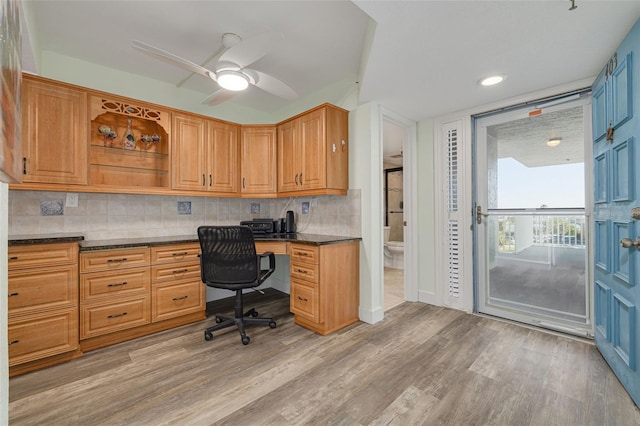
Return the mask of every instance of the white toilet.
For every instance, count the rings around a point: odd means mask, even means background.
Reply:
[[[404,242],[400,241],[389,241],[390,227],[388,226],[384,226],[384,266],[388,268],[399,269],[404,269]]]

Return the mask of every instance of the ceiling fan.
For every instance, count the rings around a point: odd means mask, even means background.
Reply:
[[[203,103],[213,106],[232,98],[238,92],[244,90],[251,85],[276,96],[290,100],[297,98],[297,93],[285,83],[270,75],[247,67],[267,54],[273,44],[283,37],[280,33],[271,32],[243,40],[238,35],[231,33],[225,33],[222,38],[223,50],[218,59],[213,70],[209,69],[169,52],[138,40],[132,40],[132,47],[150,56],[211,79],[219,85],[220,89],[216,91],[203,100]],[[217,56],[218,52],[208,59],[207,62]]]

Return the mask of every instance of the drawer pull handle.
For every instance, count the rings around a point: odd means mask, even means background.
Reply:
[[[296,272],[304,274],[305,274],[309,273],[305,270],[300,269],[296,269]]]
[[[110,315],[106,318],[110,319],[115,318],[122,317],[127,315],[127,312],[123,312],[125,313],[117,314]]]
[[[120,282],[122,283],[118,283],[108,284],[107,287],[117,287],[126,285],[129,282]]]
[[[183,269],[179,270],[175,270],[174,269],[173,274],[181,274],[189,271],[187,270],[189,269]]]
[[[127,261],[127,258],[121,258],[119,259],[109,259],[108,258],[107,263],[122,262]]]
[[[302,302],[306,302],[309,300],[306,298],[302,298],[301,296],[297,296],[299,300],[304,301]]]
[[[14,340],[8,343],[9,346],[15,344],[19,343],[19,340],[17,339],[15,340]]]
[[[185,296],[173,298],[172,300],[175,301],[184,300],[188,298],[189,297],[185,295]]]
[[[308,256],[308,253],[304,252],[295,252],[295,255],[300,256]]]
[[[10,259],[8,260],[13,261],[18,260],[18,256],[13,256],[8,258]]]
[[[178,253],[173,253],[172,256],[177,257],[177,256],[181,256],[181,257],[186,255],[189,253],[187,252],[182,252]]]
[[[15,293],[11,293],[7,296],[10,297],[14,297],[19,295],[19,293],[17,292],[13,292]]]

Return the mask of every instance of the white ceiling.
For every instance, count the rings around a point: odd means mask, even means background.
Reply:
[[[220,48],[222,33],[232,32],[246,38],[269,31],[280,31],[285,38],[252,67],[281,79],[304,97],[336,82],[358,81],[360,102],[377,101],[393,111],[418,121],[596,76],[640,15],[640,1],[600,1],[576,0],[577,9],[569,12],[570,0],[536,1],[270,1],[105,0],[22,0],[28,26],[23,59],[24,70],[39,73],[36,68],[41,52],[48,51],[173,84],[181,82],[189,73],[179,68],[146,56],[130,47],[131,39],[141,40],[200,64]],[[261,111],[279,110],[288,102],[254,88],[228,101]],[[193,75],[181,87],[202,93],[203,99],[218,88],[215,83],[199,75]],[[499,86],[486,88],[476,85],[480,78],[493,73],[508,74],[507,80]],[[371,32],[366,31],[369,20],[375,23]]]

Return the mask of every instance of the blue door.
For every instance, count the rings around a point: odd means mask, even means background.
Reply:
[[[594,182],[594,328],[596,345],[636,404],[640,406],[640,311],[640,269],[640,149],[638,145],[640,138],[640,21],[638,21],[608,62],[592,86]]]

